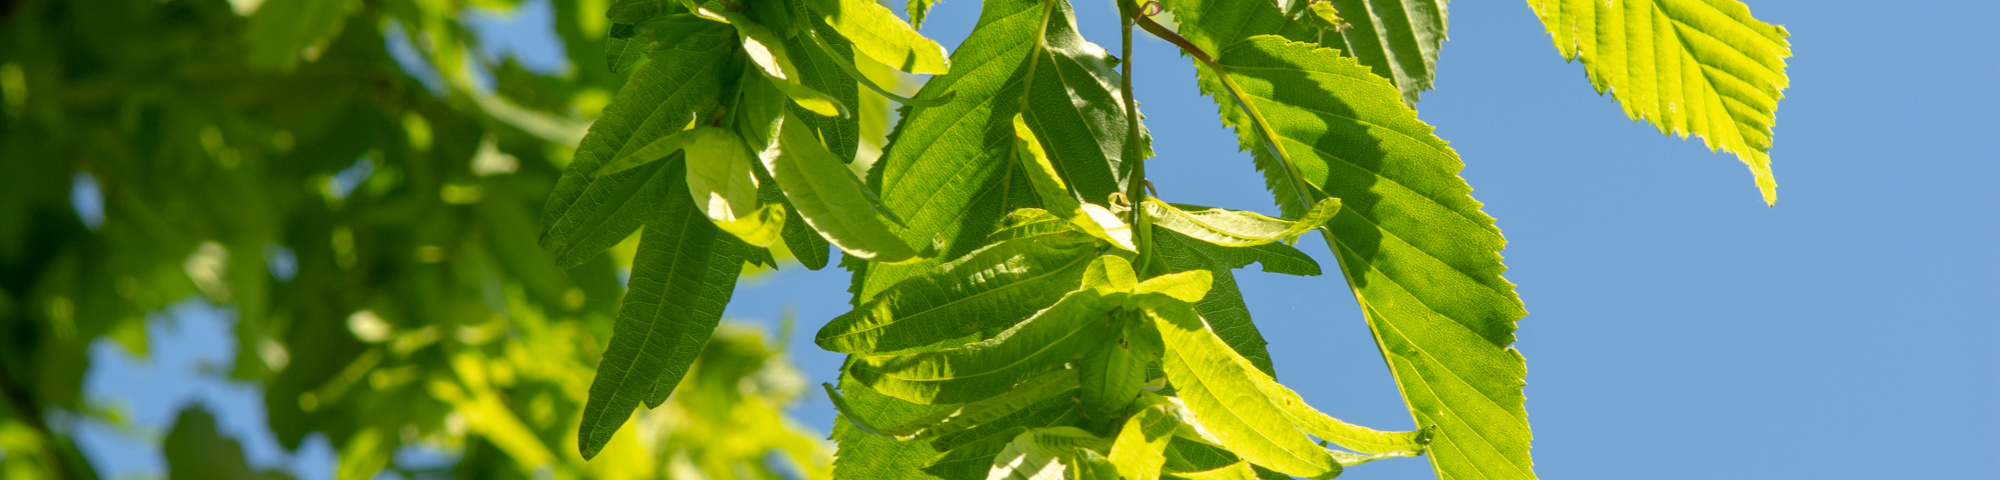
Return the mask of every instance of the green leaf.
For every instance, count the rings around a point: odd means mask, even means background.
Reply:
[[[589,393],[578,437],[580,452],[587,459],[596,455],[631,415],[632,409],[644,401],[653,407],[664,401],[688,370],[712,332],[732,294],[742,262],[730,237],[725,237],[688,201],[672,201],[642,233],[627,293]],[[676,187],[673,197],[685,199]]]
[[[1122,478],[1137,480],[1158,480],[1166,461],[1166,449],[1178,424],[1177,420],[1163,409],[1161,404],[1153,404],[1140,409],[1127,419],[1114,438],[1108,456]]]
[[[829,260],[829,242],[805,223],[800,215],[786,215],[781,233],[781,238],[793,257],[810,270],[819,270],[825,267]],[[774,181],[763,175],[760,179],[760,200],[767,204],[784,205],[788,211],[795,211]]]
[[[946,480],[964,480],[985,479],[992,468],[996,456],[1029,428],[1025,426],[1017,426],[998,431],[944,452],[922,467],[922,472]]]
[[[612,73],[622,73],[629,70],[647,58],[645,54],[655,43],[649,39],[619,38],[611,38],[606,40],[605,56],[607,69]]]
[[[755,155],[737,134],[725,129],[703,126],[689,131],[690,138],[686,141],[687,187],[695,206],[720,228],[757,247],[767,247],[775,243],[785,222],[786,210],[779,204],[759,205],[759,184],[752,166]]]
[[[1211,286],[1207,295],[1198,302],[1193,302],[1196,309],[1211,325],[1216,333],[1234,350],[1248,358],[1264,373],[1275,373],[1264,339],[1253,322],[1231,270],[1244,267],[1252,263],[1262,263],[1266,271],[1299,275],[1318,275],[1321,269],[1311,257],[1286,245],[1274,243],[1244,248],[1223,247],[1194,239],[1163,229],[1153,231],[1154,246],[1161,264],[1169,271],[1205,270],[1211,274]]]
[[[877,427],[855,413],[850,405],[829,385],[825,387],[838,411],[857,426],[875,435],[895,437],[900,440],[925,440],[958,433],[1028,409],[1048,399],[1079,389],[1078,374],[1075,370],[1059,369],[1040,374],[1023,381],[1012,389],[995,396],[959,405],[908,423],[891,427]]]
[[[1442,477],[1533,478],[1529,453],[1530,434],[1523,405],[1524,362],[1512,348],[1514,321],[1526,315],[1510,284],[1499,276],[1504,269],[1497,252],[1505,242],[1457,172],[1463,167],[1455,153],[1401,101],[1394,86],[1338,53],[1266,35],[1239,40],[1215,55],[1254,112],[1219,97],[1228,87],[1212,68],[1198,67],[1204,91],[1220,99],[1225,123],[1237,129],[1241,146],[1253,150],[1286,212],[1302,212],[1307,204],[1284,192],[1287,174],[1309,187],[1307,194],[1341,198],[1344,207],[1325,228],[1329,245],[1338,259],[1418,425],[1436,425],[1428,456]],[[1273,153],[1265,143],[1283,146]]]
[[[1700,135],[1709,148],[1734,154],[1749,167],[1766,203],[1775,205],[1775,182],[1768,155],[1777,105],[1789,83],[1785,59],[1791,55],[1787,29],[1753,18],[1746,4],[1735,0],[1647,0],[1607,3],[1578,0],[1531,0],[1527,3],[1535,10],[1565,60],[1581,59],[1594,87],[1601,94],[1609,91],[1619,100],[1629,118],[1652,122],[1663,134]]]
[[[1019,207],[1033,205],[1033,198],[1021,198],[1008,188],[1027,188],[1025,179],[1008,179],[1015,171],[1012,117],[1019,112],[1045,147],[1047,156],[1080,198],[1103,199],[1122,188],[1123,161],[1112,161],[1124,153],[1127,133],[1121,96],[1116,94],[1117,76],[1108,54],[1080,38],[1066,2],[1052,2],[1056,8],[1045,11],[1038,0],[1000,0],[984,2],[979,25],[952,55],[953,72],[929,80],[916,97],[933,100],[951,91],[955,100],[942,106],[908,109],[868,180],[879,187],[884,204],[909,223],[903,239],[912,243],[940,239],[947,259],[984,245],[1002,217]],[[930,267],[922,263],[899,267],[871,266],[858,288],[864,298]],[[1031,82],[1021,82],[1032,61],[1035,65]],[[1025,94],[1029,110],[1021,110]]]
[[[1022,115],[1016,115],[1013,122],[1016,136],[1016,157],[1021,163],[1021,170],[1029,181],[1046,211],[1067,220],[1081,230],[1120,248],[1137,253],[1129,225],[1100,205],[1079,202],[1048,158],[1045,150],[1031,129],[1024,121]]]
[[[738,31],[745,55],[762,75],[800,107],[816,114],[829,117],[846,117],[850,115],[845,105],[838,100],[805,84],[802,72],[793,62],[788,49],[779,36],[766,27],[751,21],[739,14],[726,11],[722,13]]]
[[[315,59],[339,33],[349,14],[360,3],[352,0],[292,0],[264,3],[252,13],[244,32],[243,42],[247,47],[245,62],[258,69],[288,71],[294,69],[302,58]]]
[[[729,56],[731,35],[727,27],[702,21],[669,47],[651,53],[655,59],[639,67],[589,130],[543,208],[541,245],[555,255],[560,266],[569,267],[578,265],[629,236],[662,201],[667,189],[658,167],[643,167],[601,177],[593,175],[605,162],[669,134],[684,130],[700,112],[705,112],[721,95],[721,78],[737,73]]]
[[[888,263],[895,263],[921,260],[928,255],[912,248],[900,238],[887,212],[867,189],[819,140],[798,117],[786,111],[774,127],[773,142],[757,154],[804,221],[833,244],[857,259]]]
[[[859,356],[849,364],[849,372],[854,378],[886,395],[920,404],[959,403],[991,397],[1014,387],[1016,383],[1050,368],[1055,368],[1098,346],[1107,335],[1105,315],[1111,307],[1102,296],[1086,289],[1069,294],[1053,305],[991,339],[952,348],[902,355]]]
[[[799,76],[800,82],[814,91],[825,93],[843,105],[853,108],[864,108],[851,65],[855,56],[853,45],[818,16],[808,13],[803,1],[748,1],[750,14],[777,34]],[[811,127],[833,153],[846,163],[852,163],[859,148],[863,117],[877,118],[881,112],[864,112],[860,115],[828,116],[807,113],[808,109],[795,105],[795,113]]]
[[[1421,91],[1432,89],[1439,52],[1446,37],[1446,0],[1327,0],[1345,23],[1337,32],[1328,32],[1321,42],[1355,58],[1379,76],[1389,79],[1397,86],[1406,104],[1415,105]],[[1314,3],[1311,7],[1318,8],[1324,3]]]
[[[940,75],[948,72],[950,65],[944,49],[937,43],[923,36],[888,9],[872,0],[808,0],[807,5],[823,16],[825,21],[853,44],[856,51],[884,64],[910,73]]]
[[[1339,211],[1340,199],[1330,198],[1320,200],[1295,221],[1278,219],[1251,212],[1194,206],[1177,206],[1149,197],[1143,205],[1148,216],[1153,219],[1153,224],[1212,244],[1229,247],[1247,247],[1277,242],[1292,243],[1298,236],[1324,224]]]
[[[1249,461],[1288,475],[1329,479],[1340,472],[1340,466],[1331,456],[1292,425],[1281,408],[1262,395],[1251,379],[1257,371],[1245,361],[1231,360],[1239,357],[1213,333],[1192,307],[1182,304],[1168,304],[1149,312],[1167,348],[1161,364],[1177,393],[1204,428],[1220,440],[1222,446]]]
[[[1095,255],[1095,241],[1078,234],[1061,232],[1004,241],[981,249],[895,285],[854,310],[831,319],[817,334],[814,342],[828,351],[863,354],[882,353],[931,345],[950,340],[988,336],[1024,320],[1077,287],[1084,270]]]
[[[1081,429],[1073,427],[1046,427],[1027,430],[1016,437],[994,457],[987,480],[1046,480],[1076,478],[1080,476],[1070,471],[1079,467],[1080,449],[1099,447],[1103,440]]]
[[[1128,406],[1136,399],[1146,380],[1147,365],[1152,360],[1136,349],[1128,328],[1121,328],[1118,337],[1113,341],[1086,352],[1074,365],[1082,385],[1078,396],[1086,416],[1098,421],[1107,421],[1123,418]],[[1113,314],[1121,325],[1132,323],[1136,312],[1118,312]]]

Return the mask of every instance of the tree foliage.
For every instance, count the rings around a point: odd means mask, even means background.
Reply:
[[[0,54],[8,201],[0,213],[8,400],[0,440],[42,455],[5,457],[5,468],[87,477],[89,466],[43,411],[92,412],[77,392],[87,344],[105,337],[144,352],[143,315],[194,293],[237,308],[236,379],[263,383],[272,428],[289,448],[318,432],[340,447],[342,479],[398,468],[390,453],[413,441],[461,449],[459,473],[509,477],[548,468],[566,476],[775,475],[766,453],[783,453],[794,476],[849,478],[1328,478],[1372,460],[1425,456],[1440,478],[1534,478],[1515,323],[1526,314],[1498,254],[1506,242],[1458,173],[1464,162],[1415,109],[1440,67],[1447,6],[1440,0],[1119,0],[1118,18],[1078,19],[1068,0],[982,0],[977,24],[953,52],[918,31],[933,1],[907,1],[907,19],[871,0],[552,0],[572,71],[552,75],[476,55],[482,40],[460,21],[462,3],[425,0],[271,0],[264,2],[27,1],[10,9]],[[1767,154],[1776,105],[1785,85],[1786,30],[1755,20],[1738,0],[1529,1],[1565,58],[1582,60],[1592,85],[1665,133],[1696,134],[1749,164],[1766,203],[1776,200]],[[1412,415],[1415,431],[1383,431],[1340,421],[1281,384],[1234,276],[1253,262],[1267,272],[1317,276],[1327,269],[1290,245],[1313,231],[1324,237]],[[1264,178],[1281,218],[1151,196],[1144,162],[1155,155],[1130,85],[1134,31],[1162,38],[1194,62],[1196,83]],[[780,406],[801,391],[773,348],[721,320],[741,278],[767,268],[826,268],[836,250],[851,276],[852,311],[812,317],[818,347],[848,355],[838,384],[824,387],[841,414],[832,429],[838,457],[826,465],[818,442],[784,421]],[[258,476],[206,412],[187,409],[171,433],[173,475]],[[1118,55],[1081,35],[1078,21],[1119,22]],[[72,183],[104,192],[102,219],[77,218]],[[905,97],[896,71],[932,76]]]

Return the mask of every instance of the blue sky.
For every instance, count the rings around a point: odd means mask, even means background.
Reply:
[[[1435,91],[1424,93],[1419,113],[1465,160],[1464,175],[1509,240],[1505,261],[1530,314],[1521,324],[1518,347],[1528,359],[1527,407],[1535,434],[1534,459],[1541,478],[2000,478],[2000,361],[2000,152],[2000,38],[1988,24],[2000,15],[2000,1],[1905,2],[1748,0],[1757,17],[1790,28],[1792,85],[1778,112],[1772,156],[1780,188],[1777,207],[1764,207],[1746,169],[1732,157],[1626,119],[1613,98],[1593,93],[1579,64],[1564,63],[1523,1],[1453,3]],[[1303,278],[1244,272],[1239,279],[1284,380],[1318,408],[1349,421],[1385,428],[1411,428],[1411,421],[1346,289],[1337,275]],[[1168,200],[1276,213],[1248,159],[1216,118],[1213,102],[1196,94],[1190,63],[1160,41],[1144,40],[1135,51],[1135,88],[1161,156],[1148,161],[1148,173]],[[799,313],[792,349],[812,381],[832,381],[840,360],[809,342],[818,325],[847,309],[844,271],[792,269],[740,286],[729,316],[772,323],[786,309]],[[497,49],[546,68],[566,68],[547,32],[547,10],[532,1],[523,16],[489,21],[486,38],[509,38]],[[122,379],[141,366],[117,365],[115,349],[101,348],[91,391],[132,406],[140,423],[164,428],[175,407],[169,401],[153,419]],[[224,429],[243,433],[262,420],[253,394],[205,388],[179,397],[204,398],[223,410]],[[978,11],[975,0],[944,0],[924,31],[950,48],[964,37]],[[158,471],[159,463],[130,441],[89,440],[85,447],[120,471]],[[1115,50],[1117,32],[1109,1],[1081,0],[1077,6],[1084,35]],[[1349,470],[1343,479],[1431,478],[1425,461],[1382,461]],[[810,397],[795,412],[822,430],[834,416],[825,398]],[[223,315],[188,306],[183,325],[220,324]],[[181,340],[227,345],[226,327],[210,333],[179,334]],[[1333,266],[1318,238],[1308,237],[1300,248]],[[331,466],[324,450],[283,461]],[[279,462],[275,446],[252,446],[253,456]]]

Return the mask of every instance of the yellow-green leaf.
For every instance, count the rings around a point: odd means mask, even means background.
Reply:
[[[810,0],[807,5],[825,17],[826,22],[852,42],[856,51],[886,65],[911,73],[940,75],[948,72],[950,65],[944,49],[937,43],[923,36],[885,7],[872,0]]]
[[[1613,93],[1631,119],[1645,119],[1667,134],[1700,135],[1710,149],[1733,153],[1749,167],[1767,205],[1776,203],[1775,182],[1768,155],[1777,105],[1789,83],[1785,59],[1791,55],[1787,29],[1752,18],[1748,6],[1737,0],[1633,0],[1614,2],[1591,0],[1528,0],[1566,60],[1582,59],[1593,86],[1601,93]]]

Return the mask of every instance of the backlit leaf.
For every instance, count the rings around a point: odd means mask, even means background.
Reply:
[[[953,339],[971,340],[998,332],[1029,317],[1077,287],[1085,267],[1095,255],[1095,242],[1076,233],[1061,232],[1004,241],[981,249],[895,285],[854,310],[828,321],[814,341],[827,350],[845,353],[882,353],[930,345]]]
[[[1183,304],[1173,304],[1149,311],[1166,345],[1162,365],[1179,396],[1204,427],[1221,441],[1221,445],[1250,462],[1293,476],[1328,478],[1340,473],[1340,466],[1331,456],[1292,425],[1281,408],[1266,398],[1248,378],[1257,371],[1246,362],[1232,361],[1236,354],[1215,335],[1192,308]]]
[[[940,75],[948,72],[950,65],[943,48],[934,41],[924,37],[892,12],[873,0],[807,0],[808,6],[822,15],[828,24],[853,43],[855,50],[879,62],[910,73]]]
[[[1428,457],[1442,477],[1532,478],[1528,429],[1521,390],[1525,373],[1521,357],[1512,349],[1514,321],[1526,314],[1505,279],[1498,251],[1505,242],[1457,172],[1462,166],[1455,153],[1403,104],[1395,87],[1339,53],[1252,32],[1209,40],[1226,45],[1213,53],[1239,92],[1208,66],[1198,67],[1203,89],[1218,99],[1225,123],[1237,128],[1240,145],[1252,151],[1285,212],[1303,212],[1311,199],[1340,197],[1344,207],[1326,227],[1329,245],[1335,252],[1418,425],[1436,425]]]
[[[1601,93],[1612,92],[1632,120],[1645,119],[1665,134],[1700,135],[1709,148],[1734,154],[1749,167],[1767,205],[1775,203],[1775,182],[1768,156],[1777,105],[1789,83],[1785,59],[1791,55],[1787,29],[1752,18],[1748,6],[1737,0],[1641,0],[1618,2],[1579,0],[1529,0],[1529,4],[1543,22],[1559,52],[1568,60],[1582,60],[1593,85]]]
[[[1322,199],[1295,221],[1273,218],[1252,212],[1193,206],[1179,206],[1166,203],[1154,198],[1148,198],[1143,205],[1153,224],[1213,244],[1229,247],[1245,247],[1277,242],[1291,243],[1298,236],[1320,226],[1329,220],[1338,212],[1340,205],[1339,198]]]
[[[1102,296],[1090,290],[1080,290],[1069,295],[1025,321],[998,334],[994,338],[957,347],[903,355],[858,356],[848,367],[854,378],[887,395],[908,401],[925,404],[966,402],[990,397],[1012,388],[1017,382],[1074,359],[1089,349],[1098,347],[1108,334],[1104,317],[1110,307]]]

